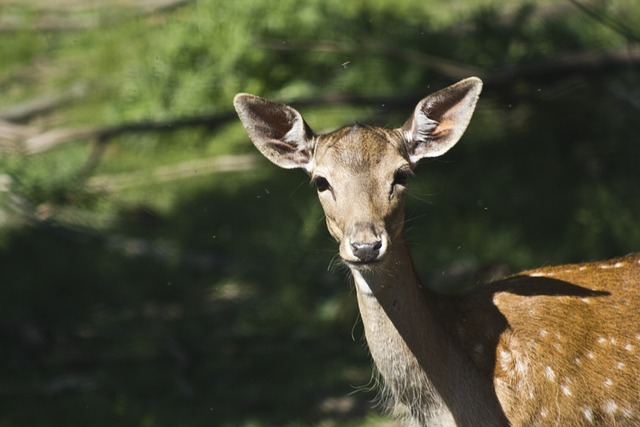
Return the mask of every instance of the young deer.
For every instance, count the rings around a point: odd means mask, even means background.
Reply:
[[[405,187],[417,162],[423,158],[443,155],[460,139],[470,120],[483,83],[477,78],[468,78],[423,99],[403,127],[391,130],[363,125],[348,126],[327,134],[315,135],[297,110],[253,95],[238,94],[233,103],[250,138],[262,154],[281,168],[304,168],[315,183],[329,231],[339,244],[339,254],[352,273],[369,349],[392,402],[403,411],[410,426],[523,426],[640,425],[640,254],[601,262],[550,267],[529,271],[476,288],[463,296],[443,296],[421,286],[403,237]]]

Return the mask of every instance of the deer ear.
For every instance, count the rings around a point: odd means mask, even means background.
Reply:
[[[314,134],[304,120],[299,112],[292,108],[282,104],[270,101],[254,95],[246,94],[237,94],[234,99],[234,106],[244,127],[253,143],[264,156],[278,166],[288,169],[295,168],[303,168],[309,171],[313,154],[314,144]]]
[[[402,127],[401,131],[405,136],[410,162],[415,165],[421,159],[427,157],[436,157],[442,155],[455,145],[465,131],[473,113],[478,98],[482,88],[482,82],[477,76],[466,79],[426,97],[417,104],[413,114]]]

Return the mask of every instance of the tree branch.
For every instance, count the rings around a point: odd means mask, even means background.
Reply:
[[[617,71],[621,69],[640,66],[640,47],[634,46],[623,50],[608,52],[581,52],[547,60],[488,73],[480,76],[485,81],[485,85],[495,88],[502,88],[512,85],[516,80],[533,79],[545,79],[557,77],[565,78],[570,75],[583,75],[598,74]]]
[[[26,154],[33,154],[49,150],[57,146],[68,142],[86,139],[92,139],[103,143],[114,138],[127,133],[162,132],[194,127],[214,128],[235,118],[235,113],[229,112],[215,115],[198,116],[162,121],[148,121],[109,126],[98,126],[82,128],[57,129],[26,138],[22,143]]]
[[[627,40],[635,42],[640,42],[640,37],[630,28],[624,24],[608,16],[597,11],[593,5],[589,4],[584,4],[577,0],[569,0],[574,6],[595,20],[612,29],[619,34],[627,38]]]
[[[486,88],[496,91],[509,89],[516,81],[543,79],[565,79],[570,76],[609,73],[627,68],[640,66],[640,47],[634,46],[627,49],[613,52],[581,52],[526,65],[513,67],[493,72],[463,71],[465,67],[456,66],[449,68],[445,65],[438,67],[439,74],[452,81],[475,74],[484,80]],[[162,132],[194,127],[203,127],[212,129],[236,119],[235,112],[229,112],[212,115],[196,116],[164,121],[148,121],[109,126],[102,126],[68,129],[57,129],[36,135],[28,134],[21,141],[25,153],[32,154],[46,151],[61,144],[84,139],[90,139],[104,143],[118,136],[129,133]],[[385,111],[397,109],[411,108],[423,93],[410,92],[405,94],[386,96],[366,96],[355,94],[332,94],[289,101],[293,105],[298,107],[351,105],[368,106],[376,105],[383,106]],[[317,48],[339,51],[341,45],[323,42]],[[5,135],[5,140],[0,137],[0,146],[10,144]],[[287,49],[302,49],[302,45],[289,45]],[[313,45],[305,45],[305,50],[313,49]],[[427,58],[422,56],[421,61]]]
[[[71,87],[59,92],[46,94],[34,99],[3,109],[0,113],[0,119],[17,122],[25,121],[30,119],[37,115],[45,113],[69,102],[74,101],[83,97],[88,93],[88,85],[83,83],[76,84]]]
[[[357,45],[329,41],[302,43],[291,43],[286,41],[270,40],[257,40],[258,45],[264,48],[281,51],[302,52],[319,52],[352,53],[365,51],[386,56],[433,71],[453,81],[474,75],[481,77],[486,85],[496,88],[503,88],[512,84],[514,80],[528,78],[544,78],[567,74],[590,74],[614,71],[626,67],[640,65],[640,46],[632,46],[622,50],[610,52],[582,52],[570,54],[555,58],[540,60],[534,63],[495,71],[487,71],[432,55],[408,49],[399,49],[395,47],[377,43],[367,42]]]
[[[128,7],[114,8],[109,2],[105,2],[105,6],[96,8],[92,3],[89,7],[85,2],[79,1],[75,4],[69,4],[61,14],[59,6],[57,9],[50,7],[51,2],[42,1],[38,4],[30,4],[28,25],[31,30],[52,32],[61,31],[76,31],[108,26],[123,17],[132,18],[149,14],[167,12],[185,5],[194,0],[138,0]],[[25,18],[24,13],[2,13],[0,17],[0,32],[13,32],[25,30]],[[3,6],[23,6],[22,2],[16,2],[14,4],[8,3]]]
[[[365,53],[382,55],[427,69],[456,80],[472,75],[477,75],[481,71],[475,67],[465,65],[440,57],[426,53],[377,42],[363,41],[356,44],[330,41],[310,42],[292,42],[280,40],[257,39],[256,44],[260,47],[271,50],[289,52],[322,52],[352,54],[365,52]]]

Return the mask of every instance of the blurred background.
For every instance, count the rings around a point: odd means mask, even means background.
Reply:
[[[318,133],[357,121],[399,127],[421,97],[472,74],[485,79],[485,89],[463,141],[444,157],[421,164],[409,188],[407,235],[421,276],[435,288],[449,293],[524,268],[618,256],[640,249],[640,3],[636,0],[501,1],[497,0],[307,0],[0,0],[0,426],[265,426],[344,426],[391,425],[376,405],[371,366],[348,272],[334,258],[336,248],[324,226],[322,211],[303,171],[281,171],[257,154],[231,109],[232,96],[245,91],[293,104]]]

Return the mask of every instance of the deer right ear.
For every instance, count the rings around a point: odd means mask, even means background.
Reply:
[[[314,145],[314,134],[299,112],[288,106],[267,100],[258,96],[247,94],[237,94],[234,99],[234,106],[238,115],[252,142],[265,157],[278,166],[288,169],[295,168],[302,168],[309,172],[313,155]]]
[[[442,155],[456,144],[466,129],[475,108],[476,103],[482,88],[482,82],[479,78],[471,77],[457,83],[428,96],[418,103],[413,114],[400,130],[404,134],[410,161],[414,165],[421,159],[427,157],[436,157]]]

